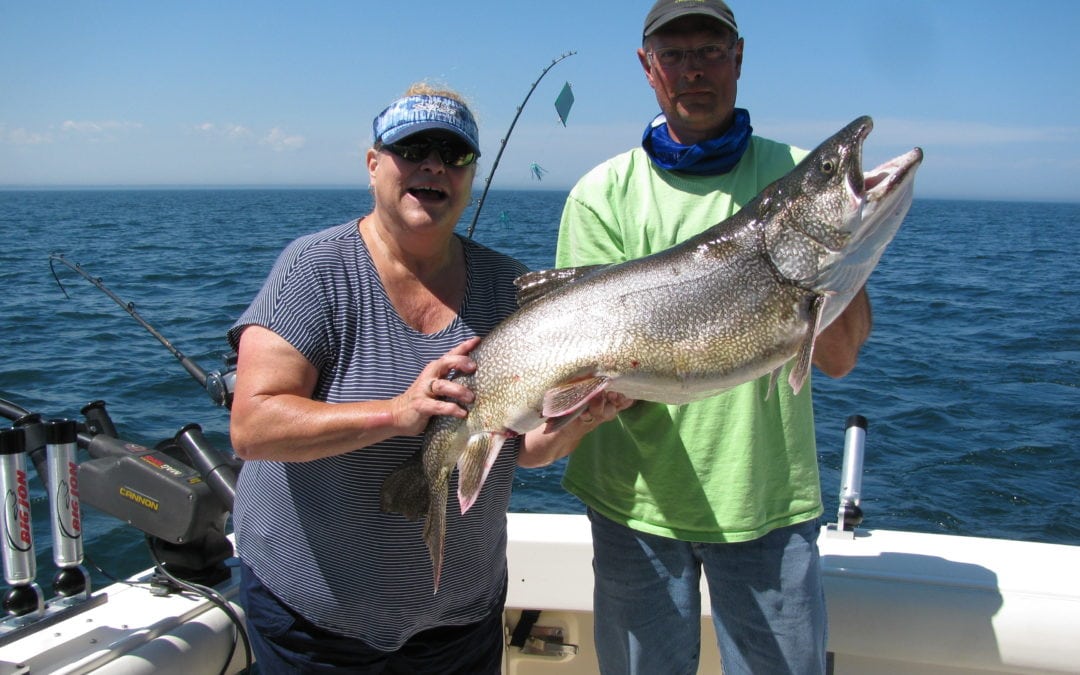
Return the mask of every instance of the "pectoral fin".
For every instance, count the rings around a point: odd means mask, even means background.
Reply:
[[[459,473],[458,484],[458,496],[461,513],[466,513],[475,502],[507,436],[503,433],[482,432],[471,436],[457,463]]]
[[[795,364],[789,375],[788,381],[795,394],[798,394],[809,375],[812,361],[813,350],[815,341],[826,300],[825,296],[819,295],[814,297],[810,304],[807,330],[795,358]]]
[[[591,399],[605,391],[610,383],[610,379],[606,377],[591,377],[554,387],[546,392],[543,403],[542,415],[548,419],[548,432],[553,432],[565,426],[583,412],[585,407]]]
[[[544,396],[542,414],[546,418],[560,417],[572,413],[587,404],[589,400],[603,392],[608,386],[610,382],[609,377],[595,376],[557,386],[548,390]]]

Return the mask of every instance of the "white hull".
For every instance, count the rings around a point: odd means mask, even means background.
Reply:
[[[106,597],[103,602],[55,623],[31,632],[0,647],[0,675],[27,673],[31,675],[94,673],[98,675],[194,675],[221,673],[229,660],[228,673],[241,672],[245,662],[242,646],[235,649],[233,625],[225,613],[205,599],[187,594],[153,595],[145,584],[135,585],[116,583],[94,593],[95,598]],[[232,601],[233,608],[243,616],[235,600],[237,588],[235,579],[214,588]],[[143,581],[150,577],[148,572],[131,577],[130,581]]]
[[[829,648],[834,673],[1080,673],[1080,547],[867,529],[855,538],[825,534],[821,538],[830,626]],[[228,673],[240,672],[244,665],[243,651],[225,614],[207,601],[182,595],[154,596],[145,587],[116,584],[99,591],[108,601],[0,646],[0,673],[217,674],[229,659]],[[509,587],[506,617],[509,636],[524,609],[541,610],[536,626],[559,628],[564,642],[578,646],[575,654],[538,655],[507,647],[505,672],[509,675],[590,674],[598,672],[592,640],[592,557],[589,526],[584,516],[521,514],[509,514]],[[701,673],[721,672],[707,603],[703,602]],[[235,580],[217,588],[232,600],[236,591]]]
[[[835,673],[881,674],[906,673],[1080,673],[1080,547],[966,537],[868,530],[853,538],[824,534],[820,537],[829,617],[829,649]],[[563,627],[565,642],[579,645],[578,655],[556,657],[525,654],[514,648],[506,650],[509,675],[597,673],[596,659],[591,640],[592,557],[589,526],[585,516],[510,514],[508,625],[513,628],[521,609],[542,609],[537,625]],[[701,673],[720,673],[708,602],[703,602]]]

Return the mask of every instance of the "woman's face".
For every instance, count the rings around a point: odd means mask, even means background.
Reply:
[[[471,198],[472,185],[476,170],[475,161],[463,166],[453,166],[453,159],[469,148],[453,134],[436,132],[424,132],[408,137],[398,143],[367,151],[369,175],[375,198],[375,208],[387,223],[417,233],[432,230],[445,234],[453,231]]]

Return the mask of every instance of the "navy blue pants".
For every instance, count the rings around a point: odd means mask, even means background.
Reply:
[[[241,562],[240,604],[245,608],[250,643],[255,657],[256,672],[268,675],[326,672],[362,674],[485,674],[498,675],[501,671],[504,633],[501,602],[481,621],[470,625],[437,627],[414,635],[397,651],[385,652],[374,649],[359,640],[321,629],[294,612],[269,591],[247,565]]]

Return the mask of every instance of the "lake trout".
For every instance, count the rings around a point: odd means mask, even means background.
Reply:
[[[431,555],[436,593],[442,562],[448,489],[453,468],[458,466],[458,501],[462,515],[473,505],[504,440],[547,422],[558,427],[582,413],[591,399],[609,390],[636,399],[678,405],[707,397],[772,372],[771,392],[782,366],[795,359],[787,381],[797,395],[809,375],[815,339],[843,310],[866,281],[911,206],[915,171],[923,159],[918,147],[864,174],[861,167],[862,145],[873,127],[870,117],[860,117],[821,144],[785,176],[774,182],[730,218],[665,251],[619,264],[533,272],[518,278],[520,308],[491,331],[471,354],[478,369],[458,379],[476,394],[466,419],[443,416],[431,418],[419,453],[388,477],[382,487],[382,510],[415,520],[426,515],[423,537]]]

